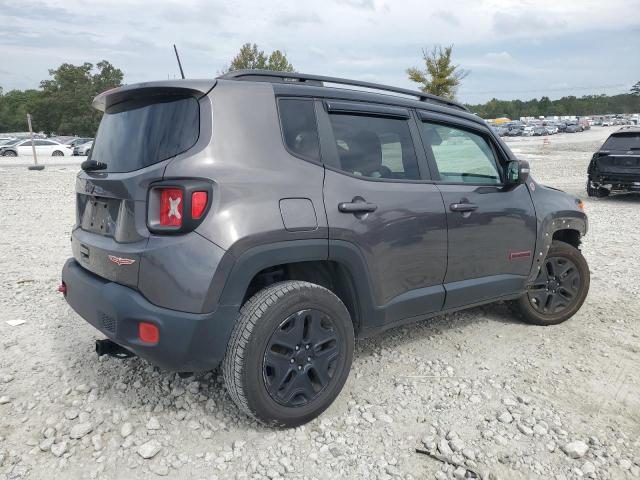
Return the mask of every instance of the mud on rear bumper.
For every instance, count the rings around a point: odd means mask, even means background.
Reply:
[[[214,312],[201,314],[181,312],[153,305],[134,289],[106,280],[93,274],[81,267],[75,259],[69,258],[63,267],[62,280],[67,288],[65,297],[70,306],[83,318],[110,339],[153,364],[167,370],[176,371],[204,371],[216,368],[224,357],[228,341],[238,313],[238,306],[219,306]],[[159,328],[160,338],[158,343],[151,345],[143,343],[138,337],[138,324],[142,321],[154,323]]]

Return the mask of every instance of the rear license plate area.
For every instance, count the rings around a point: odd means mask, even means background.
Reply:
[[[87,231],[89,231],[107,236],[114,236],[120,200],[110,199],[89,198],[85,208],[89,210],[85,212],[82,228]]]

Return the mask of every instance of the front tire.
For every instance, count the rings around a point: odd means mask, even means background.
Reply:
[[[12,150],[8,150],[3,153],[3,156],[12,157],[16,157],[17,155],[18,154],[14,151]]]
[[[580,309],[588,293],[590,282],[590,272],[586,260],[578,249],[566,243],[559,241],[553,241],[546,258],[536,279],[524,295],[515,301],[515,306],[525,321],[532,324],[545,326],[559,324],[570,318]]]
[[[61,151],[57,150],[52,153],[52,156],[64,156],[64,153]]]
[[[339,298],[329,290],[318,285],[301,281],[285,281],[268,286],[253,296],[242,308],[228,345],[222,368],[226,387],[232,399],[242,411],[265,424],[280,427],[297,427],[315,418],[328,408],[340,392],[348,376],[353,356],[354,342],[353,324],[348,311]]]

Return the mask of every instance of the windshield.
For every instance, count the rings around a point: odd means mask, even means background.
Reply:
[[[628,133],[623,133],[615,134],[609,137],[602,147],[602,150],[621,150],[625,151],[632,150],[640,150],[640,132],[630,132]]]
[[[199,136],[199,107],[196,97],[184,97],[150,98],[129,100],[110,107],[103,116],[91,152],[91,159],[107,164],[106,172],[130,172],[159,162],[172,157],[189,149],[195,144]]]

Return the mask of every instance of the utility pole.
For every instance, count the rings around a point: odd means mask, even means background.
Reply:
[[[32,126],[31,115],[27,112],[27,121],[30,134],[32,150],[33,155],[34,159],[34,165],[31,165],[27,168],[30,170],[42,170],[45,168],[44,165],[39,165],[37,159],[36,151],[34,142],[34,138]]]

